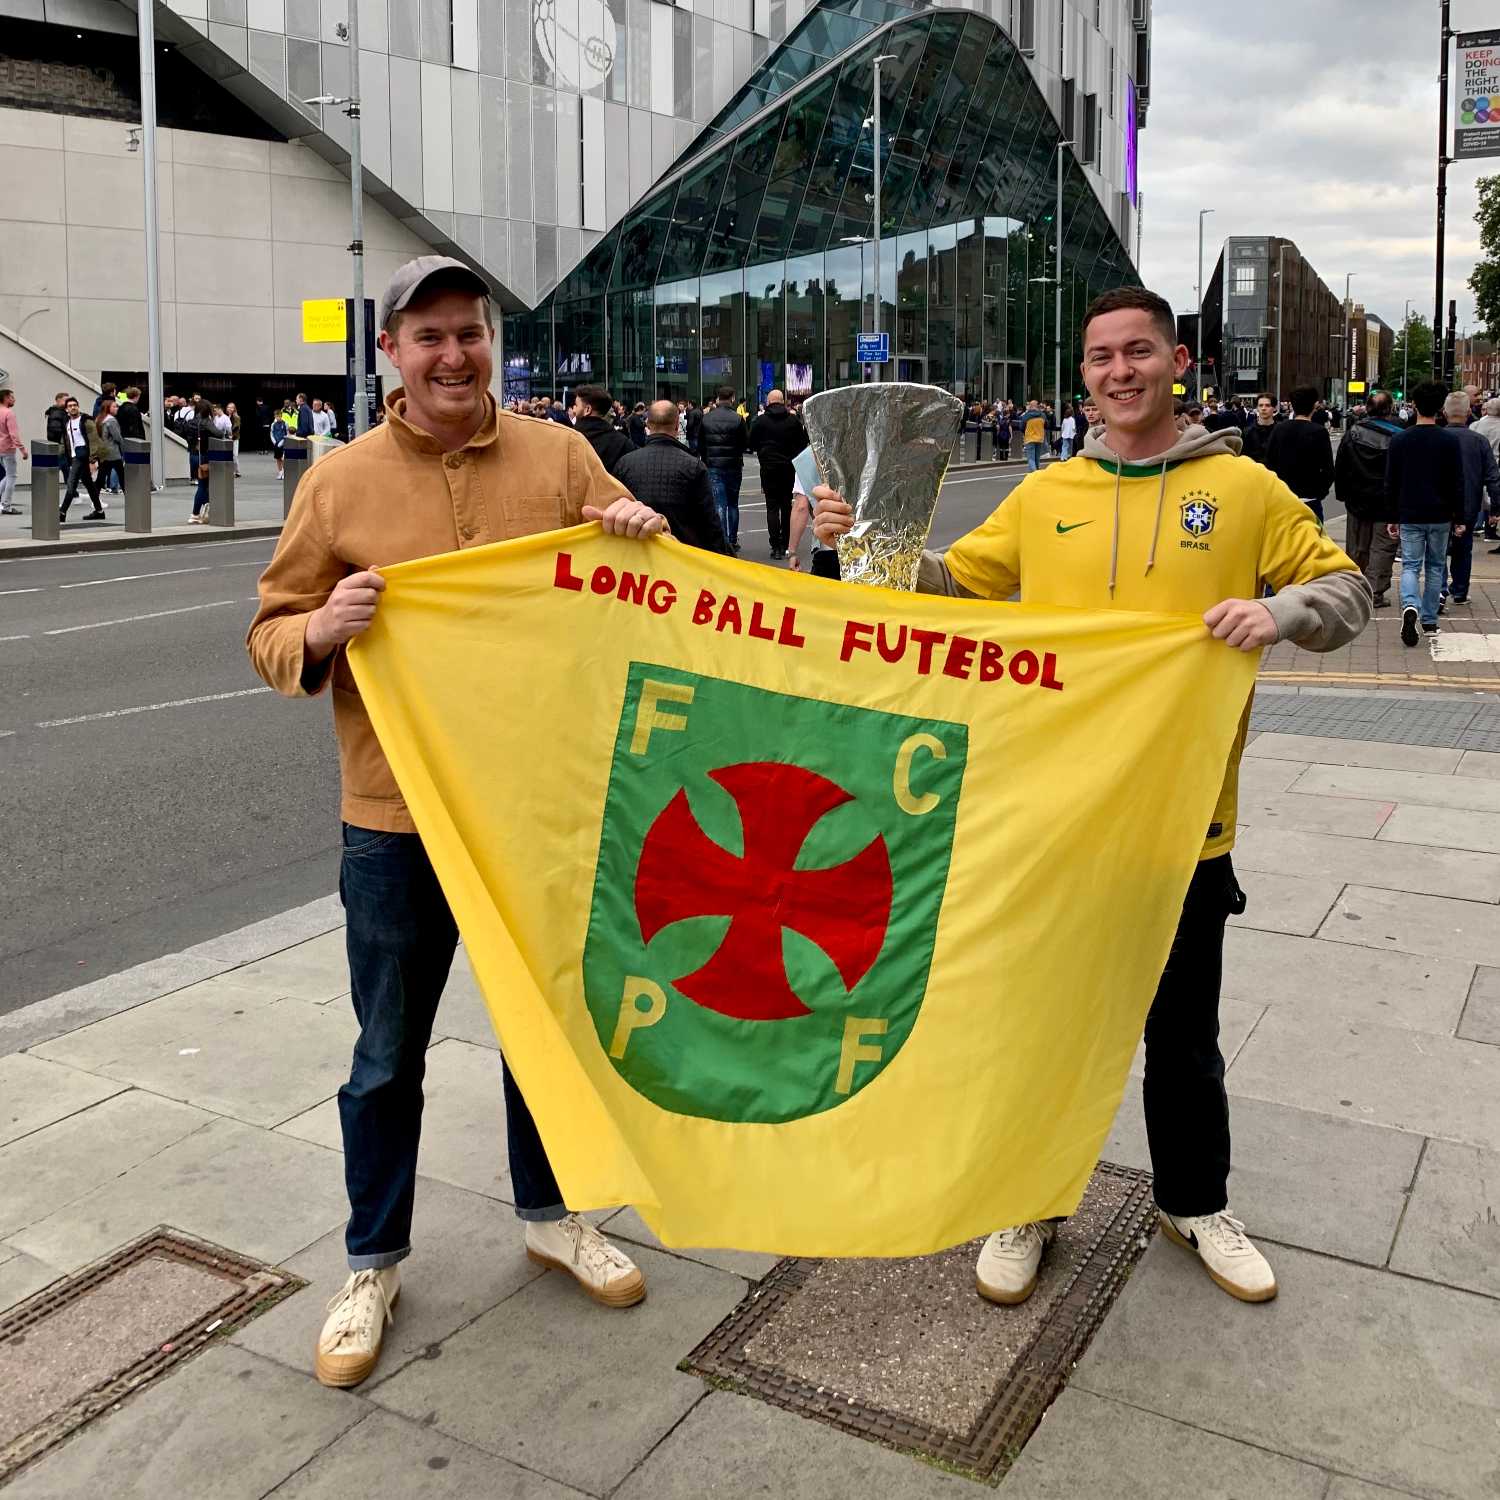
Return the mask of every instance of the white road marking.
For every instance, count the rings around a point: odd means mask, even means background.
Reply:
[[[59,585],[59,589],[72,589],[128,581],[134,581],[163,576],[176,576],[182,574],[209,571],[209,566],[203,566],[162,571],[138,575],[123,575],[102,579],[82,581]]]
[[[40,729],[60,727],[133,715],[141,713],[221,701],[270,692],[270,687],[260,686],[251,688],[120,709],[98,712],[59,720],[38,722],[34,727]]]
[[[232,605],[241,601],[231,600],[223,600],[210,603],[148,613],[135,616],[55,629],[44,632],[46,636],[53,636],[176,615],[183,613]]]
[[[25,588],[0,590],[0,596],[16,594],[24,594],[42,591],[40,586]]]
[[[1428,637],[1431,659],[1435,662],[1500,662],[1500,636],[1471,633],[1452,633],[1440,630]]]
[[[0,637],[0,642],[4,642],[29,639],[31,637],[27,634],[19,634],[2,637]]]

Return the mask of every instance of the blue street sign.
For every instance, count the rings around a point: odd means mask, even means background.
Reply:
[[[878,334],[858,334],[857,339],[857,360],[862,363],[881,363],[888,362],[890,358],[889,335],[886,331]]]

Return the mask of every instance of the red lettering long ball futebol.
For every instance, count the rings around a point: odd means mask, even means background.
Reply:
[[[1008,680],[1016,684],[1061,691],[1056,653],[1020,649],[1007,654],[997,642],[889,622],[872,622],[849,618],[844,622],[838,660],[848,663],[857,652],[869,653],[892,665],[905,663],[914,675],[925,676],[936,670],[952,678],[988,682]],[[719,595],[700,587],[692,604],[692,623],[721,632],[761,640],[782,648],[806,649],[806,637],[797,631],[796,606],[773,606],[726,591]],[[670,578],[600,565],[585,576],[575,572],[570,552],[557,553],[553,583],[556,588],[644,608],[652,614],[666,615],[686,597]]]

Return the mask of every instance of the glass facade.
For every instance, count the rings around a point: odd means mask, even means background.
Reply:
[[[988,18],[963,11],[928,11],[869,29],[875,12],[899,7],[862,0],[840,15],[818,13],[825,26],[841,19],[866,23],[852,46],[761,96],[756,111],[729,120],[718,139],[705,144],[609,233],[539,308],[504,319],[505,398],[557,393],[588,378],[628,403],[665,396],[703,401],[723,382],[751,402],[775,386],[797,395],[861,381],[855,335],[873,326],[878,283],[881,327],[892,335],[886,377],[939,384],[968,399],[1054,394],[1057,123],[1010,38]],[[1125,249],[1072,151],[1066,151],[1062,195],[1062,349],[1065,387],[1077,390],[1077,325],[1090,298],[1109,287],[1139,281]],[[876,52],[893,57],[882,67],[881,234],[878,276],[871,207],[875,155],[866,121]]]

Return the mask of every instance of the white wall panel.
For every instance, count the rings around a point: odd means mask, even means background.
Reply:
[[[561,227],[577,228],[580,223],[582,187],[582,162],[580,148],[581,99],[559,90],[556,94],[556,170],[557,191],[556,224]]]
[[[452,72],[440,64],[423,63],[421,67],[422,173],[422,207],[442,212],[453,210]]]
[[[602,230],[609,221],[605,178],[606,170],[605,124],[607,108],[601,99],[586,97],[582,100],[583,143],[583,229]]]
[[[450,75],[452,86],[451,134],[452,138],[452,190],[454,211],[477,216],[484,210],[480,156],[481,144],[477,74],[455,70]]]
[[[673,30],[673,13],[670,7],[652,4],[649,8],[651,23],[650,83],[651,108],[653,112],[671,114],[675,99],[673,60],[674,53]]]
[[[479,62],[478,0],[451,0],[452,14],[452,51],[454,68],[477,73]]]

